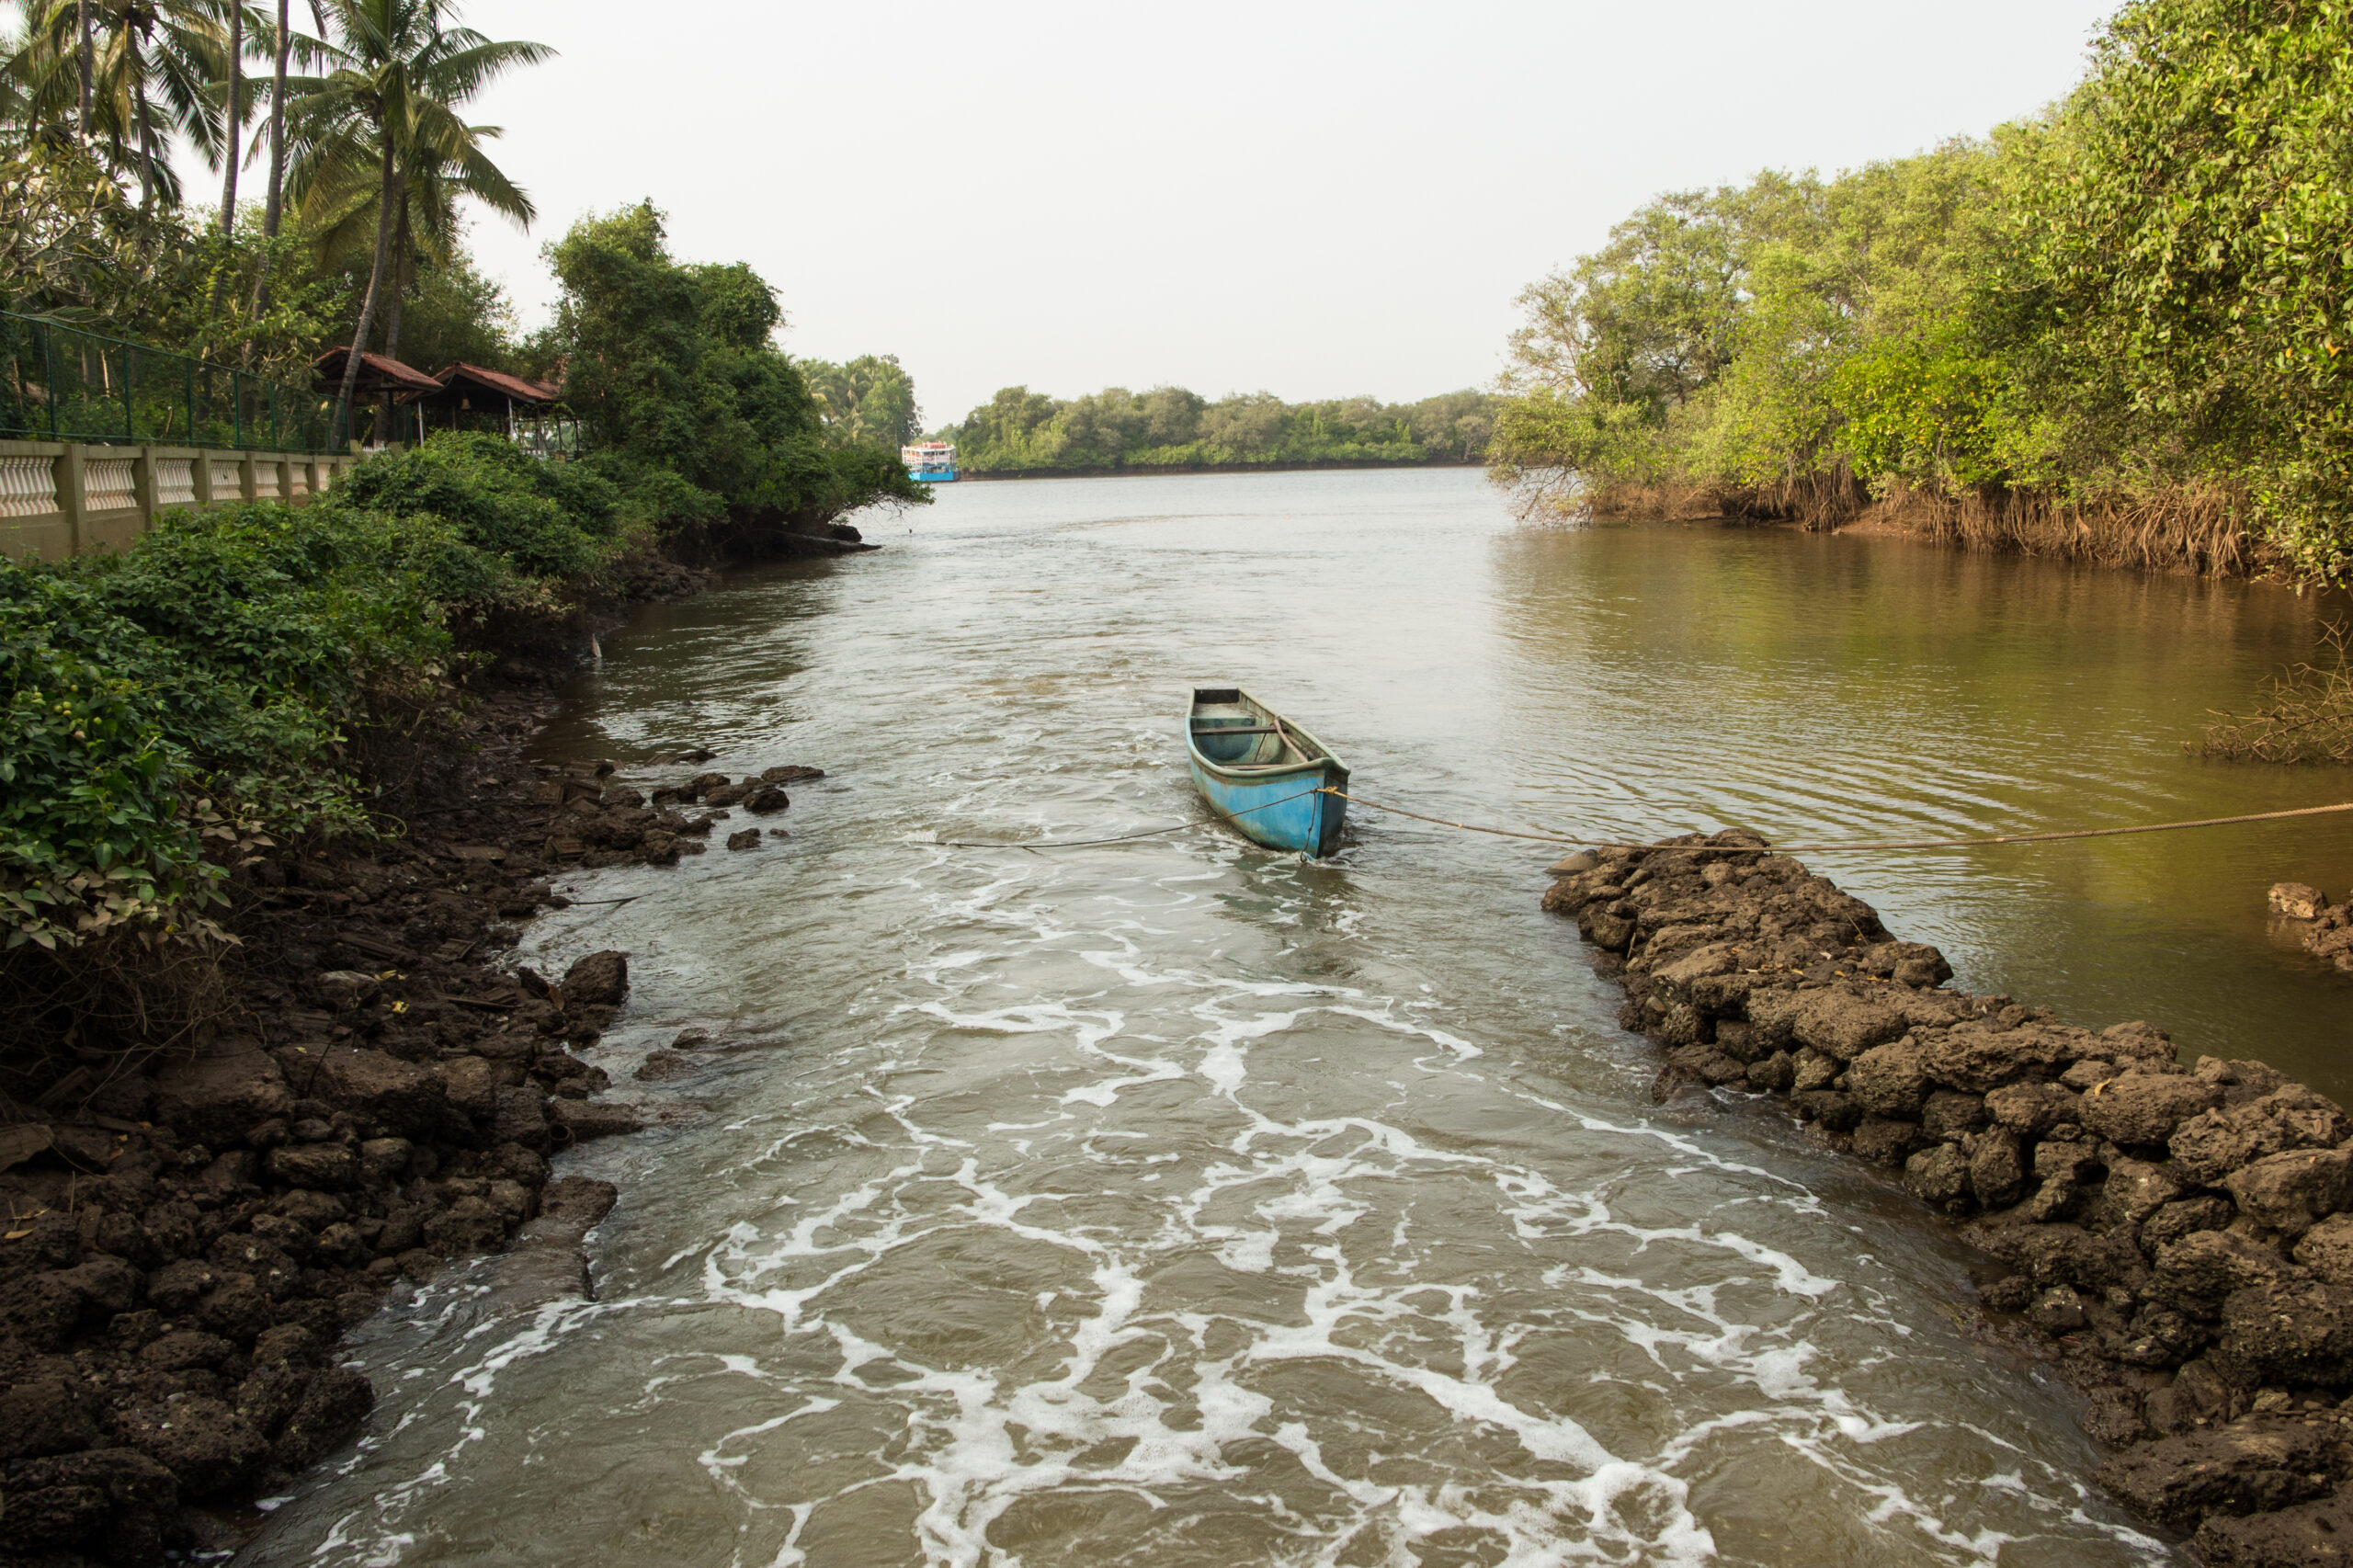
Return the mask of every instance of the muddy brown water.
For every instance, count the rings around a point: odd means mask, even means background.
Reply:
[[[1972,1333],[1961,1301],[1969,1255],[1891,1188],[1754,1103],[1652,1105],[1653,1052],[1624,1033],[1570,926],[1539,914],[1545,849],[1358,812],[1342,854],[1313,866],[1202,829],[1118,846],[1040,853],[940,848],[907,837],[1094,837],[1196,817],[1176,732],[1188,684],[1246,682],[1347,756],[1365,796],[1482,822],[1641,836],[1739,823],[1789,842],[2121,824],[2353,798],[2347,775],[2198,764],[2177,743],[2313,640],[2323,604],[2279,591],[1958,555],[1893,540],[1518,524],[1473,472],[1009,483],[948,490],[927,513],[873,524],[882,554],[746,573],[707,598],[642,613],[579,682],[545,752],[643,759],[699,743],[730,773],[790,761],[827,767],[759,850],[573,878],[585,904],[536,924],[523,955],[544,967],[608,945],[631,952],[636,993],[596,1055],[620,1085],[696,1114],[560,1162],[624,1188],[591,1248],[602,1298],[502,1320],[486,1308],[487,1263],[388,1306],[353,1346],[385,1395],[362,1443],[278,1505],[247,1562],[1086,1565],[1687,1563],[2082,1565],[2177,1561],[2093,1490],[2075,1401],[2040,1368]],[[1972,989],[2011,991],[2088,1025],[2148,1016],[2190,1050],[2259,1054],[2342,1096],[2349,987],[2266,931],[2261,895],[2279,877],[2353,884],[2353,823],[2321,821],[2023,849],[1812,857],[1907,937],[1939,942]],[[631,1070],[685,1028],[712,1032],[699,1076],[642,1086]]]

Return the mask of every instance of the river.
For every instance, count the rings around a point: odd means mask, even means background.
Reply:
[[[731,775],[788,761],[825,767],[760,848],[569,879],[583,904],[535,923],[521,955],[544,969],[605,946],[631,952],[635,994],[592,1058],[677,1123],[559,1161],[623,1188],[590,1248],[601,1297],[501,1321],[484,1309],[482,1263],[387,1306],[352,1345],[384,1396],[362,1442],[283,1502],[242,1561],[256,1564],[1099,1565],[1670,1563],[2090,1565],[2180,1562],[2087,1484],[2097,1452],[2049,1371],[1972,1333],[1961,1302],[1971,1256],[1877,1173],[1827,1153],[1765,1102],[1652,1104],[1653,1049],[1624,1032],[1570,925],[1538,912],[1547,847],[1358,811],[1343,852],[1313,866],[1203,828],[1114,846],[1039,852],[949,848],[912,839],[1097,837],[1195,818],[1178,723],[1189,685],[1246,683],[1348,758],[1360,793],[1438,816],[1608,837],[1747,824],[1787,843],[2100,826],[2308,804],[2353,794],[2343,774],[2198,763],[2179,742],[2313,642],[2324,606],[2279,590],[1955,554],[1901,540],[1518,523],[1475,472],[1442,471],[965,484],[869,529],[882,553],[746,571],[696,602],[647,608],[612,638],[541,744],[549,756],[612,756],[639,782],[692,772],[654,760],[699,744]],[[2092,1026],[2146,1016],[2188,1050],[2260,1055],[2342,1096],[2349,986],[2265,929],[2263,891],[2280,877],[2353,885],[2353,824],[2322,820],[2024,848],[1810,856],[1907,937],[1938,941],[1972,990],[2006,990]],[[633,1066],[688,1028],[714,1037],[696,1077],[636,1085]]]

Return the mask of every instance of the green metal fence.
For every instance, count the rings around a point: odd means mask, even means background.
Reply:
[[[0,312],[0,437],[119,444],[152,444],[319,454],[344,449],[335,429],[334,398],[229,367],[108,336],[51,320]]]

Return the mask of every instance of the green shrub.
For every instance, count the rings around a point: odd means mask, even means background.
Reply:
[[[160,920],[169,909],[198,903],[206,880],[196,827],[181,809],[188,755],[170,736],[169,692],[158,676],[162,650],[134,626],[100,609],[79,585],[10,565],[0,566],[0,918],[13,948],[29,940],[50,948],[76,929],[123,918]]]
[[[619,491],[574,466],[542,464],[490,436],[442,436],[419,449],[362,464],[335,495],[301,510],[269,503],[166,516],[128,552],[47,565],[0,563],[0,922],[9,945],[59,946],[126,923],[152,931],[186,926],[217,896],[221,867],[206,860],[207,838],[231,843],[257,832],[364,831],[368,799],[347,738],[387,706],[436,701],[458,649],[451,623],[492,610],[555,610],[598,581],[624,547]]]
[[[528,574],[554,578],[588,577],[616,554],[620,494],[609,481],[576,464],[546,462],[522,452],[514,443],[486,433],[437,434],[417,449],[379,458],[357,470],[338,494],[340,506],[389,513],[431,515],[454,525],[459,538],[473,548],[505,557]]]

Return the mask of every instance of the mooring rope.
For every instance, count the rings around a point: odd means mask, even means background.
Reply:
[[[1210,807],[1216,821],[1230,822],[1313,794],[1330,794],[1356,805],[1438,825],[1543,843],[1604,848],[1633,848],[1654,852],[1684,851],[1786,855],[1981,846],[2082,839],[2202,828],[2353,812],[2353,802],[2131,826],[1935,839],[1891,840],[1756,847],[1711,844],[1668,845],[1646,844],[1501,828],[1431,816],[1391,804],[1374,801],[1326,785],[1230,814]],[[1121,844],[1210,825],[1209,821],[1194,820],[1119,835],[1074,840],[1017,841],[914,840],[947,847],[1048,849]]]
[[[1327,787],[1324,791],[1355,804],[1440,825],[1506,836],[1599,848],[1639,848],[1655,852],[1680,850],[1774,854],[1814,854],[1851,850],[1883,850],[1978,846],[2089,838],[2211,827],[2353,811],[2353,802],[2132,826],[1955,838],[1751,847],[1718,845],[1647,845],[1509,830],[1437,818],[1367,800]]]

